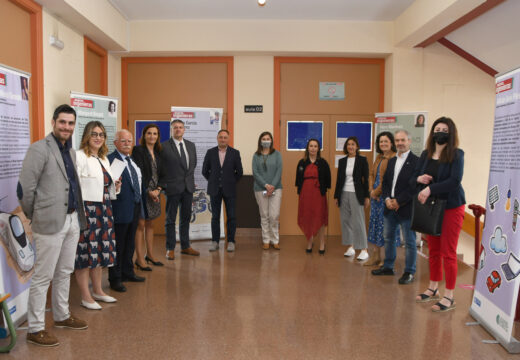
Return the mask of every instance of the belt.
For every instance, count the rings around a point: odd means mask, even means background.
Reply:
[[[75,212],[77,210],[75,209],[68,209],[67,214],[71,214]]]

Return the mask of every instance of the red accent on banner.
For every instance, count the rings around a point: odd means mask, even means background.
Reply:
[[[195,113],[193,112],[174,111],[173,111],[172,114],[172,119],[181,118],[187,118],[192,119],[190,118],[195,118]]]
[[[94,108],[94,101],[92,100],[88,100],[76,98],[71,98],[71,106],[76,107]]]
[[[496,84],[496,94],[510,90],[513,88],[513,79],[511,78],[509,78]]]
[[[376,123],[395,123],[396,121],[396,117],[377,117],[376,119]]]
[[[0,73],[0,85],[6,86],[6,79],[5,74]]]

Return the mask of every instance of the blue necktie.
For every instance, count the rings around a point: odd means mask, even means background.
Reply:
[[[134,192],[134,199],[135,203],[139,203],[141,200],[141,198],[139,186],[139,181],[138,176],[136,171],[131,163],[131,160],[129,156],[128,157],[127,155],[126,160],[128,163],[130,171],[132,181],[132,185]]]

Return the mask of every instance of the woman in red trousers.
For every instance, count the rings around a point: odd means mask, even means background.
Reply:
[[[440,236],[428,236],[430,279],[429,287],[415,298],[417,302],[426,302],[439,299],[439,283],[443,278],[443,269],[446,282],[444,296],[431,309],[435,312],[443,312],[455,309],[454,292],[457,274],[457,255],[456,251],[465,211],[465,194],[461,184],[464,165],[464,152],[457,147],[459,143],[457,129],[451,118],[441,117],[433,123],[427,142],[426,149],[421,155],[416,167],[416,171],[412,181],[424,187],[418,194],[419,202],[424,203],[430,195],[438,198],[447,200]]]
[[[305,152],[304,158],[299,161],[296,174],[296,185],[298,189],[299,198],[298,213],[298,224],[306,236],[307,242],[306,252],[311,254],[314,237],[318,237],[320,241],[319,252],[322,256],[325,252],[325,228],[328,224],[328,211],[326,195],[327,189],[331,188],[331,177],[330,168],[326,160],[321,158],[319,141],[315,139],[310,139],[307,144]]]

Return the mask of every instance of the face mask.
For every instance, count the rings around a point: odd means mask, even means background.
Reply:
[[[261,146],[264,148],[269,148],[271,145],[271,141],[261,141]]]
[[[434,142],[440,145],[446,144],[448,142],[449,138],[449,133],[441,132],[436,132],[433,134],[433,138]]]

